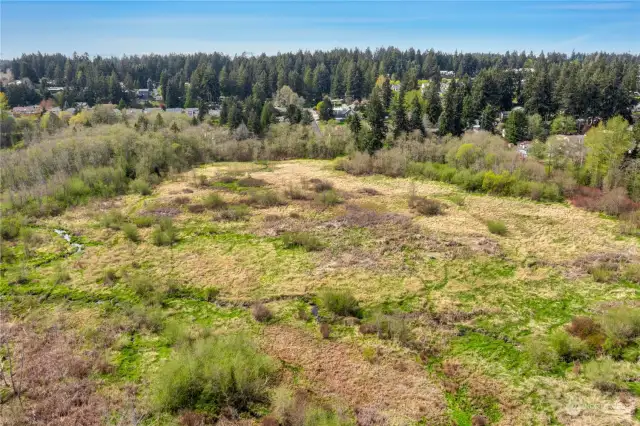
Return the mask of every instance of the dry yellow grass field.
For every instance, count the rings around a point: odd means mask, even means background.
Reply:
[[[631,391],[608,393],[595,389],[579,368],[567,363],[549,372],[536,368],[527,356],[526,343],[532,336],[545,336],[580,315],[597,316],[612,306],[638,304],[638,284],[619,279],[599,283],[588,271],[601,256],[615,256],[622,271],[640,259],[638,238],[620,237],[616,221],[566,205],[464,193],[452,185],[427,181],[375,176],[356,177],[334,170],[332,162],[305,160],[267,163],[221,163],[197,168],[158,185],[150,196],[130,195],[91,203],[32,224],[38,236],[32,259],[56,254],[50,260],[27,264],[30,283],[15,284],[21,268],[5,270],[1,293],[13,315],[12,325],[29,331],[13,333],[17,348],[27,345],[26,335],[47,333],[60,345],[69,338],[68,350],[93,364],[104,363],[103,369],[76,379],[91,388],[84,410],[70,410],[58,424],[122,423],[127,416],[148,412],[146,387],[159,367],[173,355],[168,330],[178,323],[190,336],[243,332],[254,336],[261,349],[280,363],[280,385],[311,392],[315,401],[340,407],[357,424],[499,425],[615,425],[636,423],[638,396]],[[104,227],[104,216],[118,211],[126,222],[140,216],[171,217],[179,237],[172,246],[153,245],[154,226],[138,228],[140,242],[131,242],[120,229]],[[354,296],[363,312],[360,319],[332,315],[321,302],[326,290],[346,291]],[[443,214],[424,217],[408,206],[410,196],[426,197],[441,202]],[[363,331],[360,325],[382,319],[395,327],[392,339]],[[284,238],[291,232],[317,240],[318,248],[288,247]],[[312,183],[317,179],[329,182],[337,202],[320,202]],[[85,246],[81,253],[66,255],[70,248],[52,229],[64,229]],[[274,315],[268,323],[255,322],[248,307],[261,301]],[[138,420],[144,424],[178,424],[179,416],[147,414]],[[242,220],[226,220],[221,212],[229,206],[245,211]],[[268,408],[249,418],[225,419],[236,424],[258,424]],[[225,208],[203,207],[209,194],[216,194],[225,202]],[[486,225],[490,221],[501,221],[508,230],[502,235],[492,234]],[[263,181],[260,187],[242,187],[237,180],[249,177]],[[331,324],[327,339],[322,336],[317,321]],[[279,202],[255,201],[266,192],[274,194]],[[133,283],[142,275],[153,288],[140,288]],[[4,410],[5,425],[18,418],[14,411]],[[44,394],[28,402],[34,406],[51,400]],[[309,312],[310,304],[319,305],[318,320]],[[159,293],[167,296],[158,303],[145,303]],[[61,268],[68,272],[68,279],[55,279]],[[624,367],[640,374],[636,361]],[[145,316],[136,309],[139,302],[145,307]],[[300,197],[288,196],[295,187]],[[61,334],[50,333],[55,323]]]

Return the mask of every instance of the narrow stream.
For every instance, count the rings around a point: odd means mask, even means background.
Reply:
[[[79,253],[83,250],[83,245],[78,243],[71,242],[71,235],[67,232],[64,230],[58,229],[54,229],[54,232],[60,236],[66,241],[70,244],[71,247],[75,248],[75,253]]]

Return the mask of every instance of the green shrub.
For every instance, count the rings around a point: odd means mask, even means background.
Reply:
[[[376,333],[380,339],[384,339],[395,340],[401,343],[408,343],[411,339],[411,331],[403,317],[378,313],[379,314],[375,314],[371,323],[375,326]]]
[[[426,198],[422,197],[412,196],[409,200],[409,207],[416,210],[419,213],[426,216],[433,216],[443,214],[443,205],[439,201]]]
[[[621,379],[621,369],[611,358],[605,358],[601,360],[592,360],[584,365],[584,376],[593,383],[594,387],[604,392],[611,393],[619,391],[622,387],[623,383]]]
[[[133,180],[130,184],[130,190],[141,195],[150,195],[152,192],[151,188],[149,184],[146,180],[138,178],[138,179]]]
[[[273,317],[272,312],[268,308],[268,307],[261,303],[257,303],[252,306],[252,315],[256,321],[261,322],[266,322],[270,321]]]
[[[7,241],[15,239],[19,234],[22,225],[22,221],[18,217],[12,216],[5,216],[0,219],[0,234],[3,240],[7,240]]]
[[[321,297],[322,302],[326,309],[335,314],[342,316],[348,316],[361,317],[362,312],[358,302],[351,293],[345,290],[341,291],[335,290],[327,290],[322,292]]]
[[[211,209],[215,209],[215,210],[224,208],[226,205],[226,203],[218,194],[214,193],[209,193],[202,201],[202,203],[206,208]]]
[[[154,294],[156,289],[154,284],[151,278],[146,275],[141,274],[135,276],[131,278],[129,285],[136,295],[142,299],[148,299]]]
[[[557,352],[553,350],[553,349],[547,340],[543,339],[539,337],[533,337],[527,340],[525,344],[525,349],[528,356],[532,363],[536,365],[540,369],[547,372],[553,370],[557,364],[559,359]]]
[[[489,171],[484,174],[482,188],[484,191],[492,194],[503,195],[512,195],[512,188],[516,181],[516,178],[510,174],[506,170],[500,174],[496,174],[491,171]]]
[[[140,306],[135,306],[126,310],[125,314],[131,321],[134,329],[145,329],[158,334],[164,328],[164,318],[162,309],[158,308],[151,308]]]
[[[123,214],[116,210],[113,210],[102,216],[101,221],[102,226],[109,229],[119,230],[125,221],[125,218]]]
[[[136,243],[140,241],[140,236],[139,236],[137,227],[133,224],[129,223],[123,223],[120,228],[124,233],[127,238],[128,239],[133,242]]]
[[[308,251],[315,251],[320,250],[324,247],[321,242],[318,238],[311,234],[307,232],[285,232],[282,236],[284,247],[288,249],[296,247],[302,247]]]
[[[250,176],[248,176],[237,181],[237,184],[242,187],[261,187],[266,186],[267,182],[261,179],[254,178]]]
[[[250,209],[245,205],[234,205],[229,207],[218,212],[216,217],[218,220],[233,221],[238,221],[247,219],[250,214]]]
[[[190,338],[189,330],[183,325],[179,322],[175,321],[168,321],[166,325],[164,326],[163,335],[167,341],[170,346],[177,346],[185,344],[189,342]]]
[[[593,354],[587,343],[576,337],[570,335],[563,330],[558,330],[549,337],[549,342],[559,358],[567,362],[577,360],[584,360],[589,358]]]
[[[465,197],[459,194],[455,194],[450,196],[449,195],[448,199],[455,204],[459,206],[464,206],[465,204]]]
[[[342,203],[342,199],[339,196],[335,190],[328,190],[319,193],[315,198],[316,202],[325,206],[331,206],[336,205]]]
[[[265,402],[267,398],[267,387],[273,378],[277,368],[272,359],[261,353],[253,342],[242,335],[214,337],[197,342],[191,347],[186,347],[176,351],[166,364],[162,365],[152,386],[153,406],[158,411],[167,411],[173,413],[187,409],[198,409],[217,415],[223,407],[231,407],[240,412],[248,411],[252,404]]]
[[[177,233],[177,229],[173,225],[173,221],[169,218],[162,218],[157,226],[154,230],[152,234],[152,240],[154,245],[161,246],[171,246],[176,242],[178,238]]]
[[[307,195],[305,193],[302,188],[289,184],[287,188],[284,193],[289,198],[293,200],[303,200],[307,199]]]
[[[320,193],[321,192],[331,190],[333,189],[333,186],[331,182],[324,180],[316,178],[313,178],[308,181],[309,185],[313,191]]]
[[[493,234],[500,235],[506,235],[507,233],[507,228],[505,224],[501,221],[497,220],[489,220],[487,223],[488,230]]]
[[[66,282],[68,282],[71,278],[69,273],[66,269],[58,268],[54,271],[53,277],[53,281],[55,285],[60,284]]]
[[[589,268],[589,272],[592,276],[595,282],[604,283],[612,281],[614,277],[614,271],[609,268],[605,266],[598,266]]]
[[[157,220],[154,216],[137,216],[132,219],[133,223],[139,228],[145,228],[150,227],[154,224],[155,224]]]
[[[638,284],[640,284],[640,264],[629,264],[625,269],[622,275],[625,280]]]
[[[260,191],[252,191],[249,196],[249,203],[261,207],[272,207],[284,204],[284,203],[278,194],[275,192],[267,190],[262,190]]]
[[[221,291],[217,288],[213,287],[207,287],[204,291],[204,297],[206,301],[211,302],[215,301],[219,295]]]
[[[624,347],[640,336],[640,309],[625,307],[621,307],[608,310],[603,316],[600,321],[602,327],[608,339],[607,346],[610,348],[617,347]]]

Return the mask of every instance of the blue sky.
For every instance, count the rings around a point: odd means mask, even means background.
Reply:
[[[63,2],[5,1],[0,2],[1,22],[1,53],[4,60],[25,52],[70,53],[74,52],[118,56],[125,54],[214,51],[232,54],[247,52],[256,54],[303,50],[329,49],[335,47],[368,47],[393,46],[408,48],[472,52],[503,52],[507,50],[588,51],[640,52],[640,1],[436,1],[177,1],[79,1]]]

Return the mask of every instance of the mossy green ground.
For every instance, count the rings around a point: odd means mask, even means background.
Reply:
[[[127,196],[112,200],[95,201],[54,218],[39,219],[30,224],[37,237],[26,247],[20,240],[2,247],[14,254],[12,262],[3,262],[0,299],[17,323],[38,324],[40,331],[63,317],[69,331],[83,336],[84,349],[101,347],[113,369],[96,376],[102,393],[122,393],[129,383],[145,388],[164,360],[170,357],[176,341],[210,334],[248,332],[269,352],[271,347],[262,334],[271,327],[291,327],[321,340],[314,317],[299,318],[326,288],[348,290],[360,301],[365,323],[380,313],[405,317],[415,327],[444,336],[438,351],[422,358],[411,345],[361,334],[353,323],[333,322],[328,346],[362,349],[373,345],[378,351],[373,363],[419,363],[422,372],[440,392],[440,401],[431,401],[452,423],[469,426],[474,415],[484,415],[491,424],[616,424],[635,421],[633,406],[611,409],[614,397],[599,392],[582,378],[565,371],[540,372],[528,358],[523,346],[526,339],[561,327],[577,315],[599,313],[606,305],[640,300],[639,286],[627,281],[597,283],[586,273],[574,273],[574,263],[596,252],[630,253],[638,249],[638,240],[618,235],[616,222],[568,206],[486,196],[464,195],[464,205],[457,205],[459,190],[444,184],[373,176],[356,178],[333,170],[329,161],[294,161],[268,164],[219,164],[196,169],[157,186],[151,196]],[[245,203],[247,190],[236,183],[216,183],[216,176],[234,174],[240,177],[248,175],[266,180],[268,189],[283,195],[288,186],[297,185],[309,194],[309,200],[287,200],[285,205],[266,208],[251,207],[248,220],[220,221],[213,210],[191,213],[186,205],[198,203],[206,194],[216,192],[230,204]],[[129,242],[121,231],[101,227],[100,217],[115,209],[129,218],[159,208],[170,208],[180,238],[171,248],[151,245],[152,228],[140,228],[141,243]],[[283,381],[293,387],[324,380],[322,375],[309,376],[307,357],[301,353],[299,362],[282,359]],[[317,177],[331,181],[344,203],[329,207],[315,203],[303,180]],[[406,202],[411,191],[446,202],[445,215],[423,218],[410,211]],[[455,390],[448,389],[441,369],[450,361],[458,362],[468,380],[491,383],[497,387],[481,394],[462,381]],[[340,221],[352,206],[377,214],[402,215],[409,224],[392,225]],[[301,247],[285,248],[281,236],[283,231],[310,232],[323,243],[323,250],[311,252]],[[366,401],[394,418],[425,424],[429,418],[403,411],[401,404],[384,408],[375,401]],[[275,313],[269,324],[256,323],[248,307],[259,300]],[[84,248],[77,254],[52,230],[58,227],[69,230]],[[317,384],[317,397],[350,400],[353,395]],[[489,219],[502,220],[510,231],[504,236],[491,235],[484,224]],[[154,285],[143,297],[130,286],[133,278],[142,275]],[[176,418],[156,414],[144,420],[149,424],[171,424]],[[439,324],[420,323],[425,317],[442,318],[452,318]],[[376,189],[382,195],[372,196],[359,192],[364,186]],[[70,278],[56,283],[56,272],[66,270]],[[578,410],[573,409],[580,394],[589,395]],[[136,395],[142,407],[148,394],[142,389]],[[319,316],[330,319],[332,315],[321,306]],[[206,187],[199,183],[199,174],[210,179]],[[175,202],[178,197],[188,197],[187,204]]]

